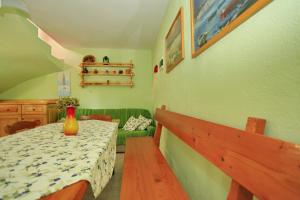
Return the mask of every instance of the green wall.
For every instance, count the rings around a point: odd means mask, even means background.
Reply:
[[[153,65],[158,63],[164,52],[164,38],[180,7],[184,8],[185,59],[170,72],[166,75],[165,70],[154,75],[154,108],[165,104],[169,110],[242,129],[244,129],[248,115],[267,119],[266,135],[296,143],[300,143],[300,61],[300,1],[292,0],[275,0],[219,41],[197,57],[192,60],[191,56],[190,5],[189,0],[171,0],[165,16],[153,51]],[[226,199],[226,195],[230,185],[230,180],[227,176],[172,135],[164,131],[161,148],[191,198],[195,200],[221,200]]]
[[[83,88],[79,87],[80,81],[80,75],[79,77],[80,67],[75,66],[70,69],[71,73],[71,96],[79,98],[82,107],[89,108],[125,108],[129,107],[134,108],[145,108],[151,110],[153,105],[153,100],[151,96],[152,80],[152,58],[150,50],[110,49],[71,49],[78,54],[81,55],[78,59],[78,65],[80,64],[80,60],[84,55],[91,54],[95,55],[98,61],[101,61],[103,56],[107,55],[110,59],[111,62],[128,62],[132,60],[134,64],[134,70],[135,76],[133,80],[135,85],[134,88],[117,86],[91,86]],[[0,99],[31,99],[58,98],[57,91],[57,73],[52,74],[40,77],[22,83],[15,87],[0,94]]]
[[[164,103],[170,110],[238,128],[244,129],[248,115],[267,119],[266,135],[294,142],[300,144],[300,54],[300,1],[292,0],[275,0],[214,45],[194,59],[191,58],[189,0],[171,0],[155,44],[153,50],[107,49],[72,49],[82,56],[93,53],[99,59],[106,55],[113,61],[127,62],[131,58],[135,65],[135,88],[121,87],[103,87],[95,86],[82,89],[79,85],[79,69],[75,65],[71,70],[71,95],[80,99],[82,107],[99,108],[141,107],[153,110]],[[164,130],[161,148],[191,198],[197,200],[224,200],[229,189],[230,179],[223,173],[176,138]],[[168,74],[163,71],[152,76],[152,66],[158,63],[164,53],[164,38],[181,5],[184,9],[185,59]],[[24,82],[0,94],[0,99],[57,98],[57,74],[53,73]]]

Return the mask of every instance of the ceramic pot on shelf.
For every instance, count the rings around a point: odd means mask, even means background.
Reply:
[[[88,73],[89,72],[87,68],[88,67],[83,67],[82,72],[83,73]]]
[[[125,74],[131,74],[131,69],[126,69],[125,72]]]
[[[77,135],[78,129],[78,123],[75,116],[76,108],[75,106],[67,106],[66,111],[66,118],[64,124],[64,134],[67,136],[72,136]]]
[[[107,65],[109,64],[109,60],[108,56],[104,56],[103,58],[103,62],[106,66]]]

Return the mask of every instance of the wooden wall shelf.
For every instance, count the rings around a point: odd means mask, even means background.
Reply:
[[[81,76],[127,76],[131,77],[135,75],[136,74],[130,73],[132,74],[116,74],[102,73],[96,73],[91,72],[87,73],[80,73]]]
[[[132,83],[126,83],[112,82],[106,83],[108,82],[85,82],[83,83],[82,81],[80,85],[83,87],[86,86],[128,86],[132,87],[135,85]]]
[[[95,62],[96,63],[82,63],[81,62],[80,67],[109,67],[124,68],[133,68],[134,65],[131,63],[111,63],[107,64],[103,63],[99,63]]]
[[[134,85],[133,80],[132,80],[135,75],[133,71],[134,65],[131,61],[128,63],[96,63],[98,62],[92,63],[81,63],[80,66],[82,69],[80,74],[81,80],[80,86],[82,87],[89,86],[126,86],[133,87]],[[97,67],[99,67],[104,68],[101,70],[97,70],[97,73],[95,73]],[[84,74],[84,72],[87,68],[88,72]],[[99,76],[99,78],[93,78],[91,77],[96,77]],[[122,71],[122,74],[119,73],[119,71]],[[117,79],[119,78],[118,77],[124,77],[122,78]]]

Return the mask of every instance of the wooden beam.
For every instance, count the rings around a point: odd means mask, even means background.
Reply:
[[[172,133],[182,140],[192,148],[222,170],[224,172],[235,180],[260,199],[283,200],[281,199],[299,200],[300,192],[300,145],[295,144],[257,134],[250,134],[244,131],[195,118],[168,111],[157,109],[155,119]]]
[[[252,200],[253,198],[253,194],[244,187],[234,180],[232,180],[231,185],[231,187],[227,197],[227,200]],[[246,132],[250,133],[263,134],[264,134],[265,124],[266,124],[266,120],[262,119],[249,117],[247,121],[246,128]]]
[[[264,133],[266,122],[266,121],[267,120],[258,118],[250,117],[249,117],[247,121],[246,127],[245,130],[246,132],[259,134],[263,135]]]

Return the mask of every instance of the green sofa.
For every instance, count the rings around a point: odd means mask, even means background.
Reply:
[[[86,115],[99,114],[108,115],[112,116],[113,119],[118,119],[120,120],[117,141],[117,145],[124,145],[127,137],[148,136],[153,136],[153,135],[155,131],[155,123],[153,119],[150,126],[148,126],[146,130],[142,131],[137,130],[135,131],[126,131],[122,129],[122,128],[130,117],[133,116],[137,118],[140,114],[147,118],[152,119],[151,113],[148,110],[144,109],[136,109],[132,108],[126,109],[95,109],[77,108],[76,111],[76,118],[79,119],[81,115]],[[60,113],[59,115],[59,119],[65,117],[65,113]]]

